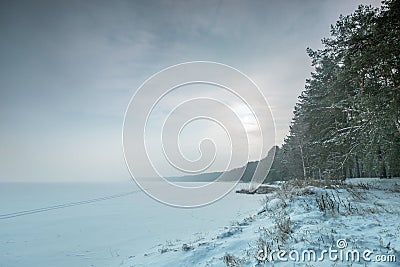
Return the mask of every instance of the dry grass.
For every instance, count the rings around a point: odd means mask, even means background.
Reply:
[[[226,253],[223,258],[223,261],[227,267],[237,267],[242,265],[245,261],[245,259],[242,259],[235,256],[231,254],[227,253]]]

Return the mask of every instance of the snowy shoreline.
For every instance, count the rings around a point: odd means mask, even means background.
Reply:
[[[339,186],[323,187],[318,187],[311,185],[285,187],[280,190],[266,195],[266,200],[258,213],[235,222],[220,231],[206,235],[198,235],[184,241],[170,242],[156,246],[145,254],[127,259],[122,266],[272,266],[287,266],[288,262],[297,266],[306,266],[310,264],[314,266],[398,266],[400,245],[400,179],[391,179],[359,178],[348,180]],[[309,261],[302,261],[292,255],[284,257],[287,261],[278,260],[278,251],[298,251],[300,256],[305,251],[312,250],[316,252],[316,258]],[[355,254],[354,250],[371,251],[368,258],[344,258],[345,253]],[[320,255],[323,250],[339,251],[336,255]],[[342,248],[340,242],[344,242],[347,246]],[[385,262],[378,262],[376,256],[381,256],[380,260]]]
[[[400,245],[400,179],[351,179],[345,183],[333,184],[291,182],[269,194],[239,194],[232,192],[224,198],[209,206],[197,209],[179,209],[166,206],[154,201],[141,191],[104,201],[92,202],[86,199],[100,200],[109,195],[122,194],[129,184],[111,185],[95,185],[73,184],[60,186],[53,184],[3,184],[0,193],[0,203],[8,204],[1,209],[5,213],[56,205],[62,203],[87,203],[82,205],[49,210],[24,216],[0,220],[0,266],[14,267],[25,266],[52,266],[67,267],[106,266],[265,266],[305,266],[309,265],[318,266],[398,266]],[[372,256],[379,255],[396,256],[396,262],[361,262],[332,261],[326,257],[324,261],[308,262],[278,261],[276,250],[272,255],[273,265],[269,256],[272,250],[284,249],[288,251],[314,249],[319,258],[323,250],[337,249],[337,242],[344,239],[350,249],[373,250]],[[264,256],[259,250],[267,251],[266,261],[258,260]],[[237,190],[247,186],[243,184]]]

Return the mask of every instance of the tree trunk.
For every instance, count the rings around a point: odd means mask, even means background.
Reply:
[[[304,158],[302,146],[300,143],[299,146],[301,154],[302,163],[303,171],[303,179],[306,179],[306,171]]]

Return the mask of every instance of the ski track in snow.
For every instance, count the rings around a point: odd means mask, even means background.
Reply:
[[[86,200],[74,202],[70,202],[68,203],[50,206],[39,208],[9,213],[4,214],[0,214],[0,220],[4,219],[8,219],[21,216],[44,212],[52,210],[65,208],[82,205],[108,200],[116,198],[124,197],[130,195],[141,192],[141,190],[137,190],[133,191],[102,197]]]

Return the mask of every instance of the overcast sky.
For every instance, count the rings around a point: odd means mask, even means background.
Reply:
[[[281,144],[288,130],[294,104],[312,70],[305,49],[320,47],[320,39],[329,35],[330,24],[334,23],[340,14],[349,14],[361,3],[379,6],[379,1],[365,0],[305,1],[226,1],[1,1],[0,6],[0,181],[100,181],[129,179],[122,152],[121,137],[123,117],[130,99],[139,86],[150,76],[166,67],[186,61],[201,60],[221,62],[242,71],[257,83],[270,104],[276,124],[276,144]]]

